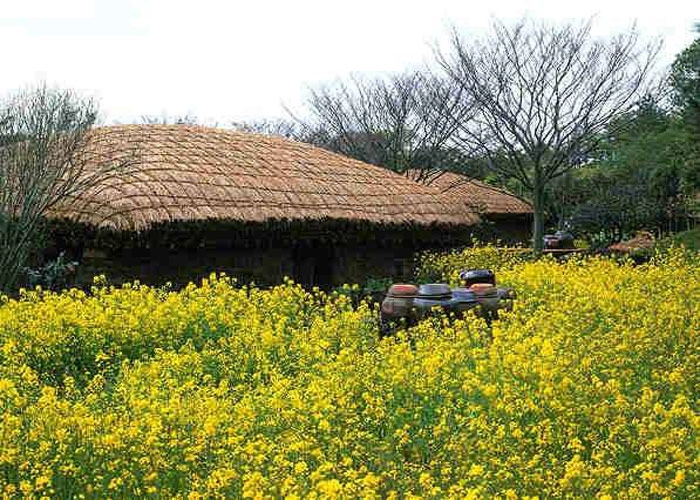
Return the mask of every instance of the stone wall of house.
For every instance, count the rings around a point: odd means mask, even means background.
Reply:
[[[243,283],[255,282],[263,287],[279,283],[287,276],[306,286],[319,286],[323,288],[356,283],[363,284],[369,279],[390,277],[401,280],[408,280],[412,276],[414,251],[408,248],[338,247],[326,247],[319,245],[309,245],[304,247],[290,248],[243,249],[203,249],[196,251],[170,250],[150,251],[143,250],[117,253],[88,249],[83,253],[76,277],[76,285],[87,286],[92,283],[94,276],[105,275],[109,283],[118,284],[138,280],[143,283],[160,286],[169,282],[175,287],[184,286],[190,282],[197,282],[213,273],[223,272]]]
[[[96,275],[105,275],[110,283],[117,284],[138,280],[144,283],[157,286],[171,283],[175,288],[199,281],[213,273],[223,272],[243,283],[253,282],[262,286],[278,284],[287,276],[306,286],[319,286],[327,289],[344,284],[364,284],[370,279],[391,278],[395,280],[408,280],[412,278],[415,253],[428,245],[437,249],[469,244],[470,238],[475,236],[483,241],[500,239],[505,243],[527,243],[530,236],[530,217],[509,215],[501,218],[493,217],[490,222],[468,233],[440,232],[421,239],[425,235],[411,230],[361,233],[341,244],[330,230],[298,234],[270,233],[274,238],[258,227],[251,234],[223,226],[212,232],[196,227],[175,227],[173,232],[163,231],[151,236],[119,239],[119,235],[98,241],[98,246],[73,245],[74,258],[80,263],[74,283],[79,286],[89,286]],[[255,248],[240,247],[247,243]],[[342,234],[343,228],[334,228]]]
[[[91,283],[94,276],[105,275],[110,283],[117,284],[136,280],[152,285],[163,285],[169,282],[176,287],[184,286],[190,282],[197,282],[213,273],[223,272],[230,276],[235,277],[242,283],[254,282],[263,286],[281,282],[285,276],[293,276],[294,271],[291,250],[282,248],[272,248],[264,250],[246,249],[203,249],[195,251],[169,250],[149,251],[144,250],[110,254],[106,252],[88,249],[83,254],[76,278],[76,284],[83,285]]]

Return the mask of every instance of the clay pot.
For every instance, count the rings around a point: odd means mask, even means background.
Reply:
[[[459,276],[462,281],[464,286],[468,288],[472,285],[478,283],[489,283],[495,286],[496,282],[495,273],[489,269],[471,269],[462,271]]]

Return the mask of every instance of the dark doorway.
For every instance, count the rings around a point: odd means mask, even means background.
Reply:
[[[330,288],[333,284],[333,267],[335,256],[334,248],[330,246],[312,244],[308,246],[299,246],[295,247],[293,252],[294,268],[294,280],[306,287],[317,286],[321,288]]]

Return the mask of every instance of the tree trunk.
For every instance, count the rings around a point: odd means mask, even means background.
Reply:
[[[533,224],[533,251],[536,256],[541,255],[544,245],[544,187],[538,178],[534,184],[533,195],[533,207],[534,211]]]

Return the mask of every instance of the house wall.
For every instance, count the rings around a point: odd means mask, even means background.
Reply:
[[[370,278],[394,277],[398,279],[409,279],[412,273],[413,251],[405,248],[399,249],[363,247],[324,247],[319,245],[299,248],[233,249],[204,249],[197,251],[170,250],[166,251],[135,251],[119,253],[110,253],[89,249],[83,253],[76,277],[76,285],[83,286],[91,284],[94,276],[105,275],[110,283],[117,284],[136,280],[153,285],[163,285],[169,282],[176,287],[199,281],[213,272],[217,273],[224,272],[244,283],[252,282],[264,286],[280,283],[287,276],[306,286],[330,287],[350,283],[364,283]]]
[[[76,284],[83,285],[91,283],[94,275],[105,275],[111,283],[118,284],[138,279],[142,282],[153,285],[163,285],[168,282],[177,287],[185,285],[190,282],[197,282],[213,273],[224,272],[244,283],[254,282],[263,285],[281,282],[285,276],[293,276],[294,272],[290,249],[270,248],[262,251],[253,249],[239,249],[231,250],[203,249],[195,251],[172,250],[146,251],[136,251],[116,253],[88,250],[83,255],[76,278]]]
[[[176,233],[163,232],[168,238],[125,239],[122,245],[117,238],[102,239],[111,244],[93,248],[75,247],[75,257],[80,263],[75,281],[78,286],[90,285],[94,276],[105,275],[111,283],[116,284],[137,280],[152,285],[163,285],[168,282],[177,287],[184,286],[190,282],[197,282],[213,273],[223,272],[238,279],[242,283],[254,282],[262,287],[279,283],[287,276],[306,286],[320,286],[325,288],[354,283],[363,284],[372,278],[392,278],[396,280],[409,280],[413,277],[414,256],[416,252],[428,248],[446,248],[468,244],[472,236],[485,240],[501,239],[504,243],[527,242],[530,236],[530,221],[528,216],[511,216],[500,218],[494,217],[485,226],[463,234],[438,231],[421,240],[419,231],[403,228],[401,232],[369,231],[339,244],[337,236],[346,234],[342,227],[322,232],[303,234],[290,233],[283,237],[272,238],[273,233],[258,229],[249,235],[222,227],[216,232],[195,233],[195,229],[182,228]],[[240,243],[257,245],[257,248],[239,248]]]

